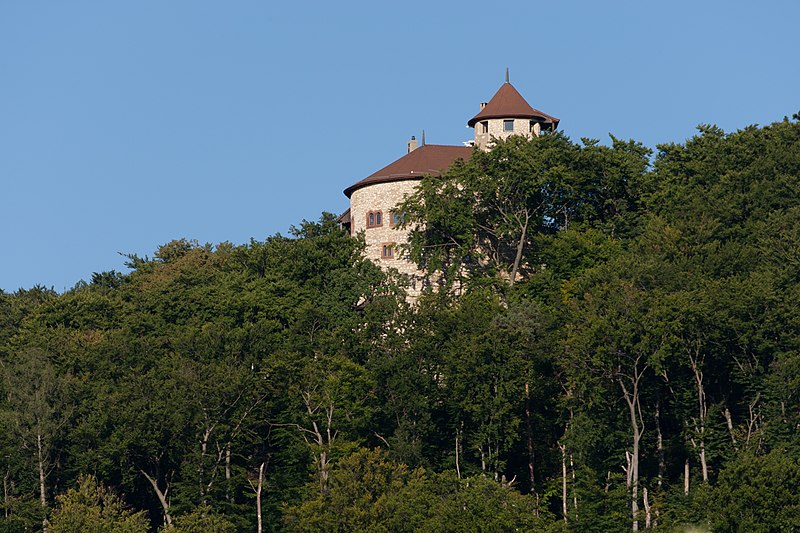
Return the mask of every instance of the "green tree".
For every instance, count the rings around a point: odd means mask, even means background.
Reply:
[[[796,457],[788,457],[779,449],[763,456],[742,455],[732,462],[721,472],[718,485],[712,493],[708,506],[708,516],[715,531],[754,532],[796,531],[800,526],[800,465]]]
[[[68,400],[71,376],[58,374],[48,355],[39,349],[31,348],[17,351],[14,361],[0,362],[4,397],[0,419],[6,432],[12,436],[26,463],[30,465],[29,475],[35,473],[37,498],[42,508],[43,524],[47,524],[47,515],[52,496],[49,492],[49,479],[58,461],[59,443],[72,412],[72,406]]]
[[[421,469],[411,471],[405,465],[392,463],[381,450],[360,450],[343,460],[332,470],[330,491],[327,495],[319,494],[298,506],[286,508],[285,524],[289,531],[492,531],[544,530],[549,524],[544,516],[536,517],[533,499],[498,483],[479,476],[459,480],[453,475],[428,475]]]
[[[615,388],[622,401],[630,442],[625,449],[625,469],[633,529],[638,530],[641,490],[641,461],[648,414],[645,402],[648,392],[656,387],[655,376],[661,373],[662,364],[669,352],[665,350],[668,333],[659,319],[664,295],[657,289],[645,290],[653,275],[661,272],[659,266],[632,253],[586,273],[583,278],[584,285],[581,295],[573,300],[566,346],[566,356],[562,367],[568,376],[568,390],[582,390],[589,394],[583,401],[595,402],[591,395],[601,394],[607,385]]]
[[[237,530],[234,524],[229,521],[225,517],[214,513],[210,507],[206,505],[202,505],[190,513],[178,516],[175,518],[173,527],[164,526],[160,531],[174,533],[231,533]]]
[[[133,512],[127,507],[122,499],[91,475],[79,477],[77,488],[72,488],[56,498],[57,504],[52,514],[49,530],[55,533],[142,533],[149,531],[149,522],[144,512]]]
[[[640,208],[639,195],[650,151],[638,143],[614,140],[611,148],[599,146],[596,141],[585,139],[583,148],[559,133],[528,139],[518,136],[496,141],[491,152],[475,151],[468,162],[456,164],[443,176],[424,178],[416,192],[403,202],[399,209],[406,213],[405,226],[411,229],[407,248],[410,258],[427,271],[440,273],[445,284],[483,276],[501,276],[513,285],[521,275],[539,271],[541,263],[536,237],[578,224],[595,225],[612,234],[631,231],[632,215]]]

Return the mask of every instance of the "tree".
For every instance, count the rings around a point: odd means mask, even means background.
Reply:
[[[164,526],[160,531],[164,533],[233,533],[237,528],[228,520],[223,516],[214,513],[212,509],[207,505],[201,505],[190,513],[182,515],[176,517],[172,527]]]
[[[626,484],[629,490],[632,527],[635,532],[639,528],[640,490],[640,463],[643,439],[646,428],[646,412],[642,401],[665,357],[664,329],[657,319],[661,305],[659,291],[645,291],[642,287],[648,283],[648,274],[659,271],[632,254],[621,257],[616,261],[588,272],[584,277],[587,283],[581,296],[574,300],[568,333],[564,371],[572,377],[574,387],[585,387],[581,380],[594,381],[599,379],[615,386],[621,394],[628,424],[630,444],[625,451]]]
[[[596,141],[585,139],[583,148],[559,133],[527,139],[518,135],[496,141],[491,151],[475,151],[469,162],[456,164],[441,177],[425,177],[416,191],[397,208],[406,214],[404,226],[410,229],[407,248],[410,258],[428,272],[441,274],[443,283],[463,282],[480,276],[500,276],[514,286],[520,275],[542,270],[536,237],[569,228],[573,224],[593,225],[611,233],[628,233],[633,223],[632,216],[640,207],[639,198],[642,178],[647,168],[650,151],[638,143],[614,140],[611,148],[599,146]]]
[[[796,458],[786,456],[782,450],[775,450],[763,456],[742,455],[734,461],[721,473],[718,486],[711,494],[708,510],[708,516],[714,530],[740,532],[796,531],[800,526],[800,465]]]
[[[5,405],[1,413],[3,425],[32,462],[37,478],[38,499],[42,508],[43,524],[47,525],[47,513],[51,496],[48,492],[48,480],[57,462],[56,457],[59,450],[58,442],[72,413],[68,391],[70,375],[59,375],[46,354],[38,349],[31,348],[17,353],[15,362],[0,362],[2,373]]]
[[[285,525],[289,531],[508,531],[530,530],[543,531],[549,524],[546,516],[535,517],[533,498],[521,495],[513,489],[482,477],[472,477],[460,480],[451,474],[429,475],[422,469],[410,470],[404,465],[391,462],[384,451],[362,449],[343,459],[331,472],[331,487],[328,495],[318,494],[300,505],[286,508]]]
[[[319,489],[322,494],[327,494],[329,489],[329,478],[332,461],[340,447],[346,449],[359,439],[360,430],[370,413],[369,406],[372,394],[370,381],[364,368],[342,356],[321,356],[311,360],[293,362],[300,367],[274,367],[266,370],[288,385],[285,393],[292,402],[284,414],[285,420],[275,425],[294,429],[306,444],[312,456],[317,476]],[[294,379],[289,376],[303,376]]]
[[[149,531],[149,522],[144,512],[132,512],[119,496],[115,495],[111,489],[98,482],[94,476],[87,475],[78,478],[78,488],[72,488],[56,498],[57,504],[50,521],[50,532],[55,533],[144,533]]]

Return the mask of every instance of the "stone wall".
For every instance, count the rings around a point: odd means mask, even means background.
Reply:
[[[418,180],[405,180],[393,182],[372,184],[361,188],[353,192],[350,199],[351,219],[351,230],[354,236],[363,230],[366,242],[365,256],[383,268],[393,268],[416,279],[421,279],[422,274],[415,265],[402,257],[399,249],[394,249],[392,258],[383,257],[384,246],[402,244],[406,242],[408,231],[395,228],[392,223],[392,211],[404,198],[412,193],[419,182]],[[381,225],[377,227],[367,227],[367,218],[370,211],[382,213]],[[421,283],[417,282],[409,288],[409,293],[413,294],[417,293]]]
[[[486,150],[490,148],[491,138],[504,139],[512,135],[521,135],[531,138],[531,121],[527,118],[518,118],[514,119],[514,131],[510,132],[504,131],[503,126],[504,120],[513,120],[500,118],[501,119],[489,119],[475,124],[475,144],[482,150]],[[488,122],[488,133],[482,133],[483,122]]]

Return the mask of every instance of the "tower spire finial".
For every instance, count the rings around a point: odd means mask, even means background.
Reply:
[[[424,129],[422,130],[421,145],[424,146],[425,146],[425,131]]]
[[[509,80],[509,69],[507,66],[506,70],[505,79],[505,83],[510,83]]]

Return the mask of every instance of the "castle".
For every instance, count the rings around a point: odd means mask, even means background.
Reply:
[[[479,112],[466,123],[474,129],[474,139],[463,146],[429,145],[422,142],[420,146],[414,137],[408,142],[406,154],[390,164],[345,189],[344,194],[350,199],[350,208],[339,217],[339,223],[353,235],[364,232],[366,243],[366,256],[382,267],[396,269],[401,273],[411,275],[412,281],[420,274],[415,265],[398,254],[397,244],[406,241],[408,230],[397,228],[401,221],[401,214],[392,210],[405,198],[412,193],[423,176],[443,174],[457,159],[468,160],[475,149],[490,150],[493,139],[504,139],[512,135],[537,136],[543,131],[554,131],[560,120],[530,106],[509,81],[507,72],[505,82],[490,101],[481,103]]]

